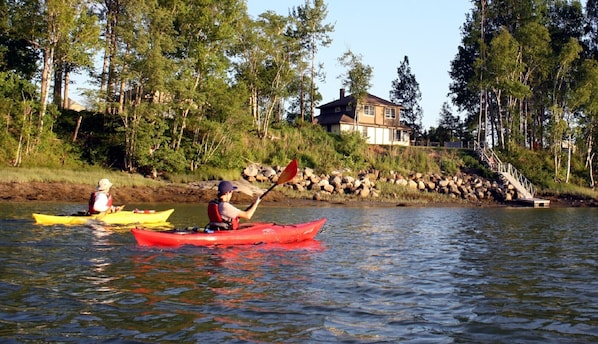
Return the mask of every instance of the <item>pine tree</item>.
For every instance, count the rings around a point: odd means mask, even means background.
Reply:
[[[408,57],[406,55],[403,61],[397,69],[397,79],[392,81],[392,88],[390,92],[390,100],[394,103],[401,105],[404,109],[401,113],[401,122],[413,129],[414,138],[416,139],[421,136],[422,130],[422,125],[423,111],[419,103],[421,100],[421,93],[419,88],[419,84],[410,69]]]

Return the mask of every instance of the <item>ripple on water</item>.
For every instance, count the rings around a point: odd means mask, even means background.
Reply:
[[[30,212],[44,212],[43,205],[0,208],[0,231],[3,236],[0,248],[0,338],[15,342],[68,341],[193,342],[322,342],[531,343],[584,343],[597,341],[598,267],[595,253],[598,216],[590,209],[552,209],[366,208],[264,208],[256,220],[294,223],[323,216],[329,219],[316,241],[297,246],[269,245],[222,248],[183,247],[172,249],[138,247],[128,230],[81,226],[34,226]],[[205,221],[197,215],[197,206],[177,205],[173,220],[177,225]],[[54,203],[47,210],[60,208]]]

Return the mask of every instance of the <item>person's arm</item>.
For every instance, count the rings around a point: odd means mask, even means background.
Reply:
[[[238,217],[245,219],[250,220],[251,218],[254,214],[256,210],[259,203],[260,203],[261,199],[258,197],[255,202],[251,205],[251,207],[246,210],[242,211],[240,211]]]
[[[221,204],[220,213],[225,221],[236,218],[240,218],[248,220],[252,217],[255,212],[260,201],[259,197],[247,210],[243,210],[239,209],[228,202],[222,202]]]

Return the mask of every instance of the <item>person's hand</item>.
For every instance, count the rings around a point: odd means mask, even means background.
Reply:
[[[112,206],[108,209],[106,213],[109,214],[109,213],[113,213],[121,211],[125,206],[123,205],[121,206],[117,206],[119,207],[113,206]]]

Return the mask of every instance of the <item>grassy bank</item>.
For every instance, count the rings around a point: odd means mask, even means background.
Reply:
[[[227,179],[233,180],[241,178],[241,168],[228,169],[211,167],[206,167],[191,173],[170,173],[160,175],[158,179],[147,178],[139,174],[123,172],[95,167],[64,169],[37,167],[1,167],[0,172],[0,183],[24,182],[58,182],[73,184],[94,186],[100,178],[109,178],[116,186],[141,187],[157,187],[174,184],[182,186],[194,181]],[[382,176],[390,171],[397,171],[407,176],[415,172],[454,175],[462,171],[477,174],[487,179],[496,179],[495,175],[483,166],[470,150],[412,147],[395,147],[387,149],[380,147],[370,147],[364,154],[361,164],[350,164],[354,168],[343,169],[344,173],[355,176],[358,174],[357,166],[368,166],[367,170],[376,170]],[[512,159],[503,156],[504,160],[511,162],[539,188],[538,195],[598,200],[598,192],[590,188],[570,183],[554,182],[545,171],[550,168],[541,164],[551,160],[536,153],[525,155],[520,152]],[[392,184],[380,183],[377,187],[382,200],[429,203],[434,202],[455,202],[444,195],[433,193],[426,193]],[[282,192],[293,198],[302,198],[309,197],[309,192],[299,193],[287,188],[277,188]],[[331,170],[326,171],[321,164],[304,162],[300,161],[300,168],[319,166],[319,173],[330,173]],[[328,200],[340,202],[351,196],[337,195],[330,195]],[[327,166],[327,168],[335,169],[339,166]],[[573,181],[584,182],[578,178]]]
[[[0,168],[0,182],[5,183],[9,183],[16,182],[20,183],[31,182],[59,182],[69,184],[86,184],[92,186],[96,184],[99,179],[104,178],[109,178],[114,185],[127,186],[141,186],[156,187],[165,183],[162,181],[145,178],[141,175],[100,169],[98,168],[86,170],[61,170],[45,168],[6,168]]]

